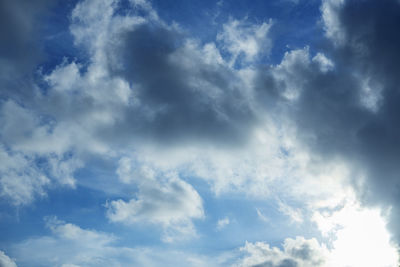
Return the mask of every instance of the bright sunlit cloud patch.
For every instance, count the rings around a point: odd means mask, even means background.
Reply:
[[[379,209],[370,209],[362,208],[357,204],[350,204],[343,207],[343,208],[331,214],[324,214],[316,213],[313,218],[324,235],[330,238],[332,247],[329,266],[336,267],[391,267],[398,266],[398,255],[396,247],[390,242],[390,235],[386,228],[386,222]]]

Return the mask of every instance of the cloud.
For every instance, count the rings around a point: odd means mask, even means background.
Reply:
[[[141,165],[138,170],[132,171],[131,162],[126,158],[120,159],[120,166],[118,170],[120,177],[123,181],[136,180],[138,188],[138,192],[136,196],[128,202],[120,199],[112,201],[106,204],[107,209],[107,216],[111,222],[121,222],[127,224],[132,224],[140,222],[148,222],[162,225],[164,229],[163,241],[170,242],[180,239],[183,239],[195,235],[195,231],[191,219],[199,219],[204,217],[203,204],[201,198],[191,185],[180,179],[174,174],[157,173],[149,167]],[[129,174],[132,178],[126,178]]]
[[[347,197],[349,179],[365,203],[393,206],[391,226],[397,232],[398,175],[399,133],[398,85],[399,39],[396,30],[399,23],[399,4],[395,1],[323,1],[321,8],[323,25],[328,43],[316,53],[308,47],[287,51],[279,64],[259,67],[255,59],[270,52],[271,44],[267,34],[273,23],[251,23],[246,20],[230,20],[222,28],[215,42],[202,43],[176,25],[164,22],[147,1],[130,1],[135,8],[126,14],[117,13],[118,0],[88,1],[78,2],[72,13],[70,29],[77,47],[88,54],[89,62],[67,59],[42,77],[47,87],[45,91],[33,86],[36,96],[26,103],[11,99],[1,100],[1,157],[5,159],[0,171],[1,195],[17,205],[30,204],[36,196],[43,196],[50,185],[66,185],[73,187],[77,182],[74,174],[92,155],[112,161],[126,156],[138,161],[136,165],[122,159],[114,182],[129,185],[138,189],[132,200],[118,199],[108,203],[108,218],[112,221],[129,223],[148,222],[160,224],[165,230],[165,238],[171,236],[167,232],[194,233],[192,220],[204,217],[202,199],[186,177],[203,178],[216,194],[237,191],[253,197],[267,198],[276,195],[302,201],[307,208],[336,207]],[[294,209],[280,208],[283,213],[295,215]]]
[[[18,0],[14,1],[0,1],[0,8],[0,97],[5,98],[14,98],[29,102],[31,98],[35,97],[32,80],[32,71],[34,71],[37,63],[42,59],[41,38],[41,21],[45,19],[48,14],[50,5],[50,1],[46,0],[40,0],[35,2],[23,0]]]
[[[17,267],[16,263],[11,259],[2,251],[0,251],[0,266],[3,267]]]
[[[222,230],[224,228],[228,225],[230,224],[230,219],[228,217],[224,217],[226,218],[220,219],[218,220],[217,223],[216,229],[218,230]]]
[[[0,117],[3,123],[0,128],[0,133],[2,140],[2,144],[0,147],[0,155],[3,164],[0,167],[0,195],[9,200],[16,206],[29,204],[34,200],[36,196],[46,196],[46,188],[53,184],[63,185],[72,187],[76,184],[73,175],[74,170],[83,165],[78,159],[72,158],[64,152],[58,154],[57,146],[52,146],[47,138],[50,127],[41,123],[40,119],[31,113],[29,109],[24,108],[11,100],[1,103],[3,104],[0,111]]]
[[[398,186],[398,171],[397,156],[400,151],[398,139],[399,133],[399,114],[398,103],[400,99],[397,88],[400,79],[394,70],[398,69],[399,55],[397,48],[400,40],[394,30],[399,24],[400,5],[395,1],[361,1],[324,1],[321,8],[327,36],[335,45],[325,48],[336,68],[324,73],[311,71],[315,68],[309,64],[300,64],[295,73],[302,75],[303,85],[297,84],[297,90],[301,92],[293,105],[292,119],[297,123],[297,129],[303,142],[312,148],[314,152],[328,160],[334,158],[342,158],[349,163],[355,174],[353,181],[365,203],[393,206],[392,228],[398,234],[397,218]],[[289,81],[297,78],[296,74],[285,77]]]
[[[386,222],[385,217],[379,209],[369,209],[360,207],[359,203],[350,201],[334,211],[316,211],[313,216],[313,219],[316,223],[320,231],[326,239],[331,240],[330,257],[330,266],[397,266],[399,257],[398,254],[398,247],[390,241],[390,235],[386,228]]]
[[[117,75],[118,73],[128,81],[134,84],[135,94],[139,102],[139,106],[126,109],[125,120],[119,125],[126,133],[135,132],[138,137],[145,137],[152,142],[168,142],[172,143],[195,142],[212,142],[219,144],[245,142],[247,134],[247,129],[256,119],[255,115],[243,98],[243,93],[240,88],[241,82],[231,69],[214,59],[212,53],[219,57],[218,50],[211,45],[200,46],[196,41],[184,38],[175,30],[153,25],[144,25],[123,34],[123,45],[116,52],[118,66],[112,66],[112,71]]]
[[[151,146],[170,147],[186,145],[201,147],[204,143],[213,146],[235,146],[245,143],[257,119],[247,98],[249,93],[242,79],[222,58],[214,43],[202,44],[184,35],[178,28],[168,25],[158,18],[147,2],[133,2],[134,7],[144,9],[141,17],[134,12],[123,16],[116,13],[116,1],[82,1],[73,9],[70,30],[77,46],[87,51],[91,58],[88,66],[66,59],[58,66],[42,77],[49,88],[44,91],[38,90],[34,99],[25,107],[11,100],[2,103],[5,123],[2,128],[2,142],[11,153],[24,155],[32,159],[32,166],[51,181],[56,180],[63,184],[75,185],[74,171],[82,167],[89,154],[117,158],[129,149],[146,150]],[[34,165],[40,160],[48,162],[51,170],[43,170]],[[29,196],[24,203],[29,204],[34,198]],[[24,124],[12,124],[18,120],[23,120]],[[252,25],[241,25],[243,31]],[[41,184],[36,192],[44,188]],[[12,107],[16,112],[9,112]]]
[[[252,243],[246,242],[246,245],[239,249],[246,254],[239,262],[233,265],[239,267],[255,266],[260,267],[297,267],[320,266],[325,266],[328,252],[327,248],[320,245],[316,239],[305,239],[302,237],[296,237],[296,239],[286,238],[283,244],[283,250],[276,247],[270,247],[269,244],[261,242]]]
[[[256,58],[260,58],[268,55],[272,45],[268,35],[270,29],[273,25],[272,19],[259,25],[247,22],[247,18],[240,20],[236,20],[232,19],[228,22],[222,25],[223,29],[217,36],[217,40],[222,43],[222,48],[230,53],[231,57],[230,61],[230,65],[239,64],[253,63]]]
[[[294,208],[279,200],[278,199],[278,203],[279,211],[286,215],[290,217],[291,221],[297,223],[302,223],[304,219],[303,220],[303,215],[300,209],[298,209]]]
[[[50,231],[49,235],[33,237],[22,241],[13,245],[11,249],[13,254],[21,265],[50,266],[61,266],[65,267],[80,266],[153,266],[217,266],[218,259],[208,259],[201,255],[186,253],[178,250],[143,247],[127,247],[119,244],[119,238],[111,234],[90,229],[83,229],[77,225],[65,222],[60,220],[55,217],[47,217],[46,224]],[[4,265],[10,267],[15,265]],[[0,260],[2,255],[0,252]]]
[[[54,166],[59,166],[58,171],[43,172],[50,180],[73,186],[78,183],[73,174],[93,155],[110,161],[129,155],[139,159],[139,164],[149,164],[165,173],[177,173],[179,177],[197,177],[206,180],[217,195],[235,190],[256,197],[270,197],[273,193],[299,196],[304,193],[311,198],[332,198],[332,190],[310,190],[305,187],[326,182],[317,180],[330,171],[320,163],[316,164],[295,135],[296,130],[285,115],[290,115],[282,103],[298,98],[301,92],[299,86],[306,86],[303,76],[321,72],[325,75],[332,75],[330,61],[322,53],[311,60],[308,48],[288,52],[280,64],[263,69],[246,66],[233,69],[221,54],[217,43],[210,42],[203,44],[186,34],[176,26],[168,25],[157,16],[147,3],[135,2],[143,10],[123,15],[116,13],[116,1],[82,1],[74,8],[70,30],[77,46],[87,51],[91,59],[86,65],[67,59],[42,77],[49,87],[46,94],[41,94],[32,108],[16,106],[16,114],[11,113],[9,121],[15,121],[14,116],[21,113],[26,122],[24,127],[7,126],[2,139],[13,153],[29,154],[32,159],[44,158]],[[268,45],[268,30],[271,24],[253,24],[247,21],[230,22],[222,29],[220,42],[229,42],[232,33],[236,41],[244,44],[253,32],[257,37],[257,53],[265,53],[263,45]],[[161,181],[156,177],[158,189],[171,191],[170,182]],[[322,174],[308,175],[311,165],[314,170],[319,169]],[[126,183],[132,178],[128,175],[114,182]],[[142,202],[151,195],[143,192],[138,193]],[[178,180],[182,188],[191,181]],[[333,188],[341,188],[342,179]],[[335,178],[328,178],[332,185]]]
[[[45,188],[51,182],[39,169],[35,167],[32,159],[19,154],[8,153],[4,148],[0,147],[0,157],[2,164],[0,167],[0,196],[11,201],[10,202],[16,206],[30,203],[38,196],[43,196],[46,194]]]

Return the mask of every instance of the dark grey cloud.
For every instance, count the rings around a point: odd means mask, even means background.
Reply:
[[[245,100],[239,79],[231,69],[221,64],[206,63],[200,56],[185,52],[185,42],[186,38],[176,31],[161,27],[146,24],[122,35],[123,45],[117,51],[117,59],[119,63],[117,67],[110,65],[111,71],[129,81],[136,89],[135,93],[141,104],[140,110],[133,108],[126,110],[125,117],[122,124],[118,125],[118,129],[124,129],[128,135],[134,134],[148,138],[160,143],[183,143],[190,140],[213,142],[214,144],[237,143],[244,142],[251,126],[255,123],[256,117],[249,105]]]
[[[41,39],[40,21],[44,18],[47,11],[51,3],[49,0],[36,0],[32,1],[26,0],[14,0],[16,1],[1,0],[0,3],[0,91],[0,97],[16,97],[25,100],[32,97],[32,73],[37,64],[42,58],[41,50],[39,43]]]
[[[287,74],[287,80],[302,77],[302,85],[298,86],[299,98],[288,105],[289,114],[297,126],[300,138],[318,155],[328,159],[339,157],[356,166],[360,172],[366,173],[366,184],[360,188],[357,176],[354,176],[354,182],[365,204],[393,206],[391,226],[396,238],[400,240],[399,210],[400,186],[400,69],[400,37],[398,30],[400,23],[400,3],[394,0],[374,1],[363,0],[359,1],[349,0],[331,10],[337,21],[342,40],[336,44],[325,46],[324,52],[334,60],[335,67],[332,71],[321,72],[315,64],[296,64],[296,72]],[[279,92],[282,86],[263,72],[261,76],[259,90],[279,101]]]

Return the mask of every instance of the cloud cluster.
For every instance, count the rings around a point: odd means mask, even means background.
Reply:
[[[124,183],[136,190],[131,199],[113,199],[106,204],[109,221],[131,224],[145,221],[163,226],[166,242],[178,235],[195,233],[192,219],[204,218],[202,199],[190,182],[193,177],[205,179],[216,194],[234,190],[256,197],[269,197],[274,194],[301,201],[310,210],[337,207],[347,196],[349,179],[365,202],[393,206],[392,227],[396,233],[400,232],[397,222],[399,191],[398,165],[400,126],[398,65],[400,61],[399,40],[396,30],[400,22],[400,6],[398,1],[378,1],[324,0],[321,7],[322,21],[327,40],[316,54],[308,47],[287,51],[278,65],[259,66],[257,59],[267,55],[272,45],[268,35],[273,22],[253,24],[246,20],[231,20],[222,26],[214,42],[203,43],[185,32],[180,26],[164,22],[147,1],[128,1],[130,12],[120,13],[118,0],[86,0],[78,3],[72,12],[70,30],[76,46],[87,54],[88,59],[67,59],[41,77],[46,89],[28,82],[18,85],[33,96],[29,101],[23,101],[25,93],[17,90],[11,94],[8,78],[1,76],[0,86],[7,89],[1,99],[0,196],[17,205],[28,205],[52,186],[74,186],[79,183],[73,175],[91,156],[119,162],[119,167],[113,177],[115,183]],[[288,239],[283,253],[262,244],[246,246],[249,252],[260,246],[264,259],[242,264],[263,264],[267,266],[293,266],[310,263],[319,264],[319,259],[311,255],[305,258],[295,252],[302,243],[317,248],[314,241]],[[23,48],[28,42],[24,38],[32,35],[31,30],[18,22],[13,27],[23,27],[27,33],[2,43],[0,68],[4,66],[3,46],[19,42]],[[282,205],[280,210],[296,221],[302,222],[301,211]],[[74,228],[54,226],[51,230],[66,229]],[[1,4],[14,11],[13,4]],[[1,19],[15,20],[7,15]],[[101,246],[105,246],[111,241],[107,239]]]
[[[182,251],[167,249],[169,250],[145,247],[139,247],[131,248],[118,244],[118,238],[111,234],[90,229],[83,229],[77,225],[65,222],[60,220],[55,217],[46,217],[46,223],[47,227],[51,232],[47,235],[30,238],[17,243],[10,249],[11,253],[18,258],[18,263],[24,266],[60,266],[65,267],[88,266],[145,266],[218,266],[200,255],[180,252]],[[11,267],[17,266],[0,250],[0,266]],[[3,263],[7,265],[1,265]]]
[[[297,267],[320,266],[327,266],[326,262],[328,251],[326,247],[320,245],[316,239],[305,239],[302,237],[296,237],[296,239],[286,239],[283,244],[283,250],[276,247],[271,247],[266,243],[261,242],[251,243],[247,242],[245,246],[240,249],[248,255],[243,258],[234,266],[241,267]]]

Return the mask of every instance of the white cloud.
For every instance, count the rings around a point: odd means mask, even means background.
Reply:
[[[112,267],[131,266],[219,266],[221,259],[215,258],[208,258],[201,255],[193,254],[171,249],[162,249],[143,247],[134,247],[134,248],[118,245],[118,239],[114,235],[94,230],[84,229],[74,224],[63,222],[54,217],[47,218],[47,226],[51,231],[51,235],[30,238],[13,245],[11,249],[13,254],[21,265],[34,266],[50,266],[73,267],[79,266],[83,267],[108,266]],[[0,264],[3,256],[0,251]],[[8,267],[14,267],[15,265],[5,265]]]
[[[298,69],[303,69],[308,70],[310,67],[310,62],[309,47],[305,47],[302,49],[298,49],[289,51],[284,54],[282,61],[278,65],[271,69],[271,72],[276,82],[280,84],[280,90],[282,95],[289,100],[293,101],[297,99],[300,95],[303,87],[307,81],[304,76],[304,74]]]
[[[45,187],[51,182],[39,169],[35,167],[34,160],[30,157],[25,156],[21,153],[9,152],[0,146],[0,196],[9,200],[15,205],[22,205],[31,203],[36,196],[46,196]]]
[[[0,266],[3,267],[17,267],[16,263],[10,258],[2,251],[0,251]]]
[[[269,31],[273,24],[272,20],[258,25],[248,22],[246,18],[242,20],[238,20],[232,19],[227,23],[223,25],[223,31],[218,34],[217,40],[221,42],[223,49],[226,49],[231,55],[230,65],[234,64],[241,61],[245,63],[251,63],[259,56],[268,55],[271,48],[271,42],[268,38]],[[243,56],[243,59],[239,58]]]
[[[259,218],[264,222],[270,222],[270,219],[260,211],[261,210],[257,208],[256,211]]]
[[[262,242],[251,243],[247,242],[245,246],[239,249],[247,255],[234,265],[238,267],[263,266],[277,267],[280,266],[296,266],[300,267],[321,266],[325,266],[326,255],[329,253],[325,246],[321,246],[316,239],[306,239],[302,237],[296,237],[296,239],[286,238],[283,244],[283,250],[276,247],[270,247],[269,244]]]
[[[192,186],[179,178],[174,173],[158,173],[146,166],[140,165],[138,170],[133,171],[130,160],[124,158],[120,160],[120,166],[117,172],[123,181],[136,181],[139,191],[135,197],[128,202],[121,200],[115,200],[110,202],[106,205],[108,209],[107,215],[111,222],[121,222],[127,224],[133,224],[139,222],[148,222],[162,225],[164,229],[163,241],[171,242],[177,239],[183,239],[196,234],[191,220],[203,218],[204,214],[202,200],[200,196]]]
[[[312,61],[318,63],[320,67],[320,70],[323,72],[331,71],[334,67],[334,63],[322,53],[317,53],[312,59]]]
[[[341,45],[345,43],[346,37],[344,32],[342,29],[342,25],[337,13],[341,6],[344,4],[345,0],[324,0],[321,6],[322,18],[324,25],[325,32],[326,36],[332,40],[336,45]]]
[[[279,211],[286,215],[290,217],[291,221],[297,223],[302,223],[303,221],[303,215],[301,210],[297,208],[294,208],[289,205],[288,205],[280,200],[278,200],[278,203]]]
[[[82,166],[82,162],[65,154],[68,150],[61,144],[52,145],[62,140],[62,136],[56,136],[51,134],[51,126],[42,124],[39,116],[37,116],[28,109],[23,107],[11,100],[9,100],[2,105],[0,113],[3,123],[0,127],[0,132],[2,139],[2,143],[0,146],[0,155],[2,164],[0,164],[0,195],[5,198],[10,200],[15,205],[25,205],[29,204],[34,200],[36,196],[46,196],[46,188],[52,184],[64,185],[72,188],[75,184],[75,180],[72,173],[78,168]],[[43,163],[39,167],[37,163],[39,161]],[[56,138],[53,144],[51,138]]]
[[[218,230],[222,230],[224,228],[228,225],[230,224],[230,219],[228,217],[224,217],[226,218],[220,219],[218,220],[217,223],[216,229]]]
[[[359,204],[355,201],[348,200],[342,207],[330,212],[329,211],[315,212],[313,218],[322,234],[331,241],[331,245],[330,258],[331,266],[343,267],[350,266],[381,267],[390,267],[397,266],[399,260],[396,246],[391,243],[391,238],[386,228],[386,222],[379,209],[375,209],[361,208]]]

